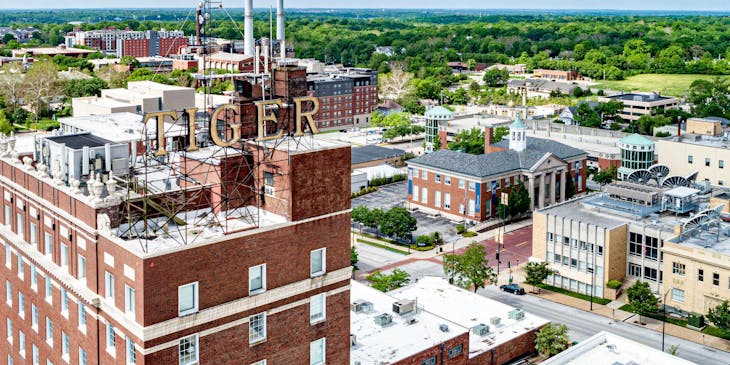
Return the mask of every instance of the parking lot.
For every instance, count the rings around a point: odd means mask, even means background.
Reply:
[[[396,206],[405,206],[407,198],[407,181],[401,182],[380,187],[378,191],[356,198],[352,200],[352,207],[364,205],[370,209],[379,208],[386,210]],[[415,211],[411,213],[416,217],[418,229],[414,232],[414,236],[429,234],[437,231],[441,233],[445,242],[450,242],[459,238],[456,232],[454,223],[447,219],[442,217],[435,217],[419,211]]]

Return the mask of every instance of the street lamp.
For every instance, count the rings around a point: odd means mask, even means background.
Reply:
[[[595,279],[594,268],[590,267],[591,268],[587,268],[587,270],[591,275],[591,283],[590,302],[590,309],[592,312],[593,308],[593,299],[594,293]]]

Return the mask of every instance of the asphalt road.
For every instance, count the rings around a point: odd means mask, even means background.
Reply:
[[[605,317],[529,295],[519,296],[502,292],[494,286],[490,286],[484,289],[479,290],[479,294],[494,299],[512,306],[521,308],[530,313],[543,317],[555,323],[567,324],[571,340],[582,341],[602,330],[613,333],[654,348],[661,350],[661,333],[619,321],[614,321]],[[730,364],[730,353],[667,335],[665,339],[665,350],[674,345],[679,345],[677,356],[702,365]]]

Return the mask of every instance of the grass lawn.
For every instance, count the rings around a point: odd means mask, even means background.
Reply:
[[[409,255],[410,254],[406,251],[401,250],[385,245],[375,242],[362,239],[357,239],[357,242],[369,245],[387,250],[393,252],[405,255]]]
[[[635,91],[635,90],[648,92],[653,91],[657,91],[663,94],[679,96],[686,92],[693,81],[699,79],[713,80],[716,76],[712,75],[690,74],[641,74],[632,76],[624,80],[618,81],[600,81],[599,85],[595,86],[618,91]],[[724,79],[728,76],[722,76]]]
[[[564,289],[552,286],[545,284],[536,285],[543,289],[570,296],[576,298],[588,301],[592,300],[590,296],[574,292]],[[605,305],[611,302],[611,300],[597,297],[593,297],[593,302],[598,304]]]

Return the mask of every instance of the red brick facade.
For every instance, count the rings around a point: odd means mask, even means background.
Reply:
[[[468,360],[469,352],[469,333],[466,332],[458,336],[447,341],[442,344],[432,347],[398,362],[394,363],[394,365],[421,365],[431,358],[435,358],[435,364],[454,365],[465,365],[469,364]],[[449,355],[449,351],[459,346],[461,346],[461,351],[459,354],[452,357]]]
[[[144,57],[148,57],[150,53],[149,50],[149,39],[124,39],[120,41],[122,46],[122,50],[121,56]]]

